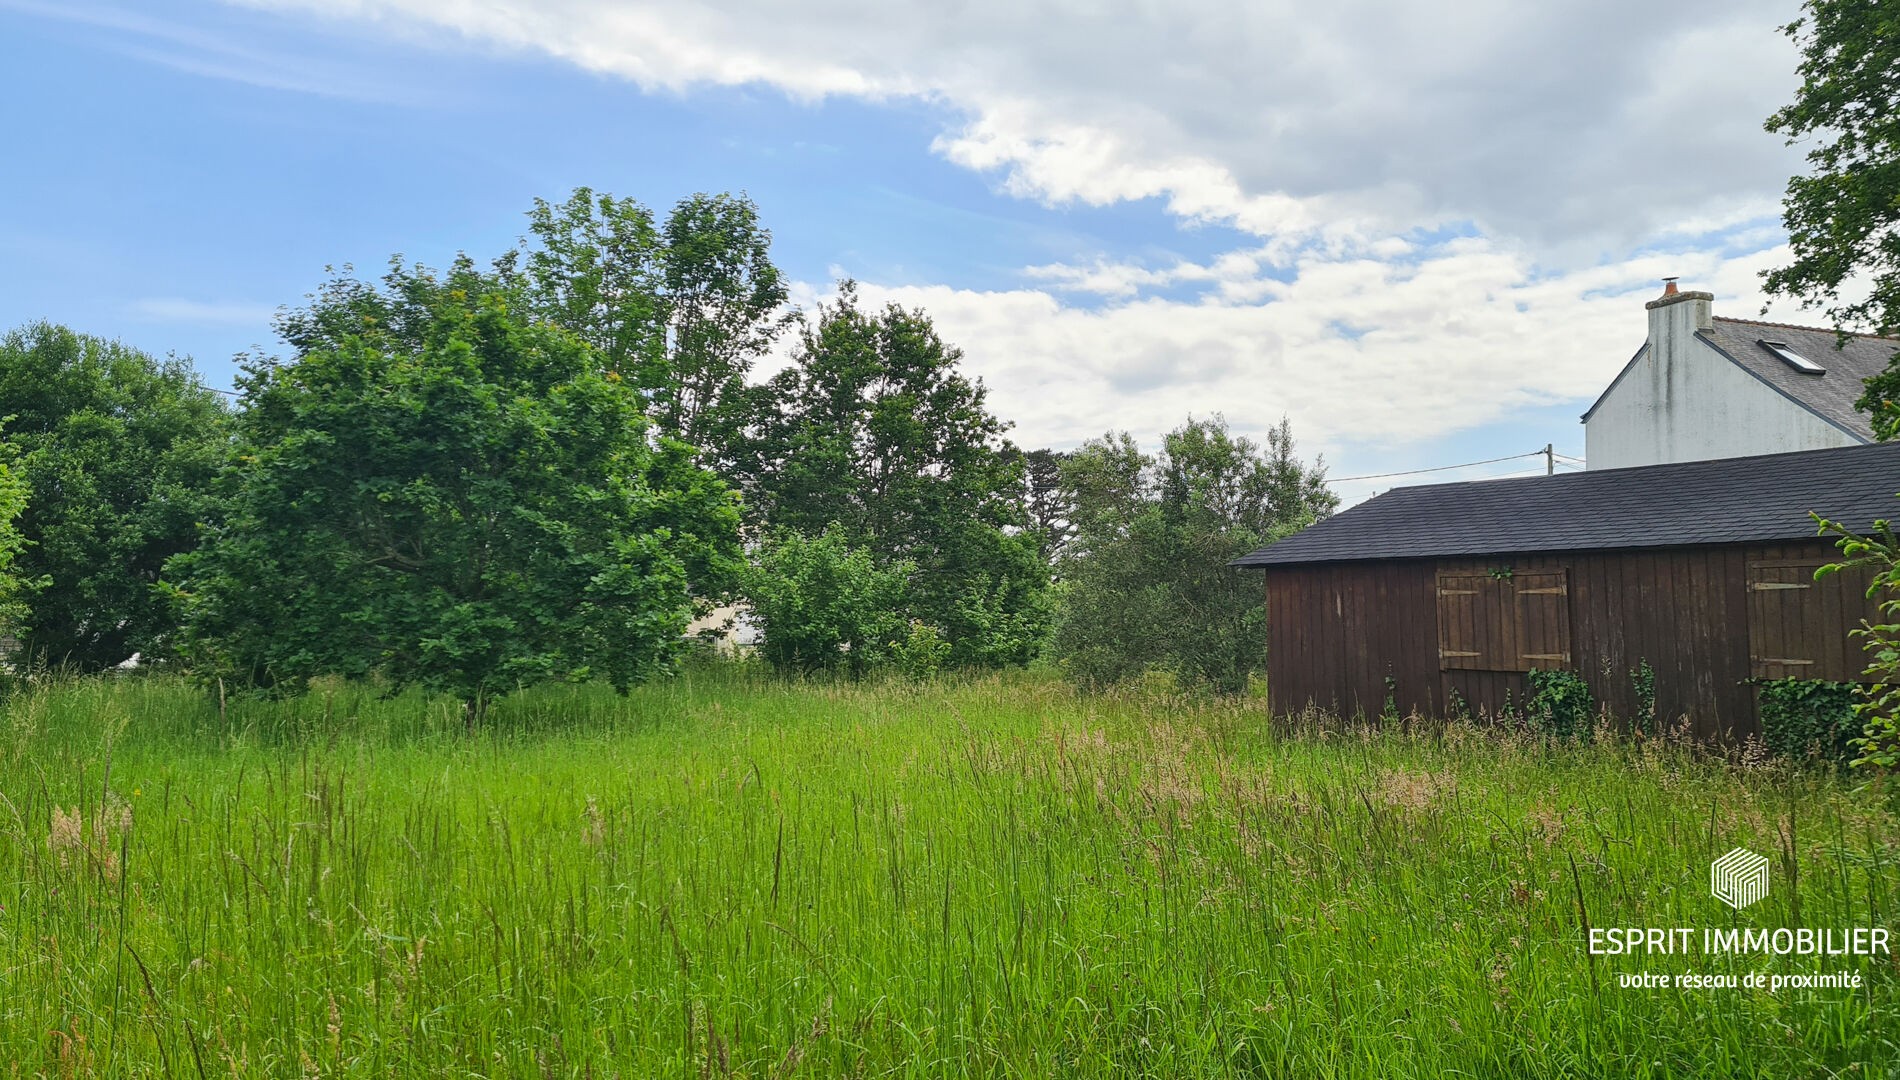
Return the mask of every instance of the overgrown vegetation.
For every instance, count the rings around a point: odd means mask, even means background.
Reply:
[[[616,696],[600,687],[547,686],[498,701],[482,735],[464,737],[456,701],[328,683],[302,699],[231,701],[225,718],[195,687],[133,678],[35,689],[0,707],[0,1057],[29,1075],[262,1076],[1480,1076],[1885,1075],[1894,1069],[1895,970],[1884,957],[1587,957],[1584,926],[1728,925],[1730,912],[1708,896],[1708,860],[1737,845],[1777,857],[1773,889],[1745,915],[1746,926],[1893,926],[1900,821],[1880,797],[1812,771],[1736,768],[1670,739],[1553,748],[1546,740],[1468,724],[1360,729],[1308,719],[1280,729],[1250,705],[1121,694],[1090,696],[1022,676],[957,683],[812,687],[695,672]],[[1626,990],[1620,974],[1855,972],[1859,990]]]
[[[1586,680],[1576,672],[1565,670],[1531,670],[1526,673],[1526,682],[1529,693],[1526,705],[1527,718],[1532,731],[1562,739],[1586,738],[1591,735],[1597,716],[1596,702]]]
[[[1818,518],[1822,532],[1838,535],[1842,561],[1821,568],[1816,576],[1837,572],[1850,566],[1869,566],[1873,571],[1866,595],[1876,601],[1882,622],[1865,623],[1853,633],[1862,643],[1870,660],[1865,672],[1869,682],[1854,710],[1863,731],[1854,744],[1860,753],[1854,764],[1888,769],[1900,764],[1900,544],[1888,519],[1877,520],[1868,535],[1861,535],[1842,523]]]
[[[1856,684],[1786,678],[1762,681],[1757,689],[1763,742],[1771,752],[1796,760],[1812,758],[1844,764],[1855,756],[1854,746],[1861,734],[1861,724],[1856,715],[1856,705],[1863,699]]]

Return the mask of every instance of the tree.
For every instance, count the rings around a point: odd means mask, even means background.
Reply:
[[[198,522],[214,510],[211,482],[226,452],[231,417],[219,394],[201,387],[188,361],[156,359],[135,349],[40,322],[0,337],[0,417],[7,417],[8,438],[23,452],[16,465],[32,497],[18,517],[23,546],[14,562],[19,577],[45,583],[29,598],[21,627],[22,650],[32,660],[93,670],[114,666],[137,653],[149,658],[166,653],[177,615],[155,586],[166,560],[194,544]]]
[[[1269,430],[1265,451],[1248,438],[1233,436],[1223,418],[1192,421],[1165,436],[1160,458],[1145,456],[1131,437],[1119,432],[1085,444],[1062,464],[1063,477],[1074,509],[1075,536],[1058,563],[1060,607],[1055,640],[1057,654],[1076,678],[1090,684],[1113,683],[1155,667],[1172,671],[1185,682],[1223,692],[1242,691],[1265,657],[1265,614],[1255,580],[1227,564],[1234,558],[1333,512],[1338,499],[1325,488],[1323,461],[1308,467],[1298,461],[1287,421]]]
[[[761,631],[761,655],[780,671],[806,673],[841,670],[857,677],[885,663],[905,635],[910,575],[915,567],[903,562],[880,566],[869,550],[851,545],[842,528],[833,524],[810,538],[791,531],[774,532],[762,542],[752,567],[743,575],[743,592]]]
[[[1900,329],[1900,12],[1892,5],[1856,0],[1805,0],[1803,15],[1782,28],[1800,47],[1802,83],[1792,103],[1773,114],[1764,125],[1793,144],[1810,137],[1821,140],[1805,155],[1813,173],[1789,179],[1782,214],[1793,257],[1790,264],[1764,273],[1764,287],[1770,294],[1800,297],[1803,308],[1824,306],[1833,325],[1891,335]],[[1857,407],[1871,416],[1878,439],[1900,438],[1900,353],[1884,372],[1870,379]],[[1871,287],[1857,299],[1862,282]]]
[[[944,632],[954,663],[1021,663],[1033,656],[1047,627],[1047,572],[1016,496],[1022,485],[1020,461],[1002,437],[1007,426],[987,410],[985,387],[956,370],[962,353],[941,340],[926,314],[892,305],[873,312],[860,306],[853,283],[844,282],[837,303],[821,307],[815,322],[803,325],[793,363],[767,383],[753,445],[756,473],[751,483],[754,523],[813,536],[836,524],[850,545],[867,549],[882,567],[910,562],[916,569],[911,591],[913,615]]]
[[[756,206],[744,196],[695,194],[678,202],[662,226],[637,201],[579,188],[559,205],[537,200],[529,214],[532,243],[501,262],[504,273],[520,275],[532,314],[572,331],[593,346],[605,368],[631,379],[647,398],[647,410],[661,431],[700,449],[702,460],[731,477],[737,464],[731,454],[750,421],[755,399],[745,380],[755,360],[768,351],[787,324],[785,283],[769,256],[771,235],[759,222]]]
[[[15,565],[26,542],[16,522],[28,503],[28,487],[19,467],[17,448],[8,442],[0,441],[0,633],[11,634],[19,630],[27,613],[26,599],[37,583],[24,578]]]
[[[200,550],[173,561],[174,591],[186,603],[188,655],[205,675],[292,690],[318,674],[381,679],[394,689],[413,684],[460,697],[471,728],[494,697],[518,686],[553,679],[602,679],[620,689],[669,667],[681,648],[691,606],[689,579],[728,572],[737,556],[735,497],[675,439],[651,437],[639,393],[571,332],[526,319],[518,290],[462,259],[445,276],[393,268],[382,288],[341,278],[326,286],[310,309],[285,316],[281,329],[298,351],[291,361],[247,364],[237,453],[227,474],[231,508]]]
[[[1020,461],[1021,485],[1019,496],[1022,518],[1028,531],[1037,537],[1038,555],[1045,564],[1053,565],[1062,550],[1074,533],[1073,511],[1062,482],[1062,466],[1069,456],[1065,453],[1044,449],[1021,452],[1011,447],[1008,454],[1011,459]]]

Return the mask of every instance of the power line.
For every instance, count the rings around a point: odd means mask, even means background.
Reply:
[[[1530,452],[1452,465],[1394,472],[1327,479],[1325,483],[1337,483],[1441,472],[1531,457],[1541,457],[1545,455],[1543,448]]]

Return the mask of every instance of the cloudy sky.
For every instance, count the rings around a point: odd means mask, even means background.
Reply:
[[[395,252],[439,266],[460,249],[487,258],[515,240],[530,200],[585,184],[663,208],[690,191],[745,190],[758,202],[806,307],[848,274],[868,296],[925,308],[985,382],[1021,445],[1067,447],[1114,427],[1149,440],[1188,416],[1219,412],[1250,433],[1290,416],[1303,450],[1324,453],[1336,478],[1452,464],[1542,448],[1582,455],[1580,413],[1642,342],[1646,301],[1666,274],[1717,294],[1717,313],[1753,317],[1762,307],[1756,273],[1783,258],[1777,199],[1800,157],[1760,125],[1793,91],[1792,0],[1558,5],[1197,0],[1088,4],[993,0],[647,3],[628,0],[246,0],[240,4],[0,0],[0,103],[9,166],[0,171],[0,324],[45,317],[157,351],[191,355],[209,384],[230,386],[235,352],[272,343],[268,320],[342,262],[373,270]],[[1465,478],[1542,466],[1519,461],[1417,479]],[[1381,480],[1340,484],[1350,499],[1394,483]],[[1786,303],[1769,317],[1802,320]]]

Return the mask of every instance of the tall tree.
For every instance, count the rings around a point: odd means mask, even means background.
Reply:
[[[158,360],[135,349],[40,322],[0,337],[0,409],[9,439],[23,452],[17,467],[33,496],[18,519],[24,546],[14,565],[21,578],[45,582],[30,598],[20,634],[25,652],[32,660],[93,670],[113,666],[140,652],[148,657],[165,653],[177,614],[154,588],[166,559],[195,543],[197,523],[212,511],[211,480],[226,452],[230,415],[219,395],[200,386],[188,361]]]
[[[10,442],[0,441],[0,634],[14,634],[20,629],[27,612],[26,599],[37,583],[22,576],[15,564],[26,543],[17,521],[28,501],[29,490],[19,465],[17,448]]]
[[[1125,432],[1086,443],[1062,465],[1073,506],[1077,532],[1058,563],[1060,608],[1056,650],[1074,676],[1088,683],[1115,682],[1154,667],[1171,670],[1185,682],[1227,692],[1242,690],[1265,658],[1265,615],[1255,581],[1228,565],[1231,559],[1333,512],[1338,499],[1325,488],[1323,461],[1307,467],[1296,458],[1290,426],[1285,420],[1269,431],[1267,448],[1231,433],[1224,419],[1193,420],[1165,436],[1159,458],[1147,457]]]
[[[229,511],[199,551],[176,559],[170,569],[188,614],[186,646],[201,671],[230,679],[291,686],[324,674],[420,685],[460,696],[471,726],[492,698],[520,685],[551,679],[602,679],[620,688],[668,667],[680,648],[690,609],[689,580],[726,573],[737,558],[737,506],[729,489],[693,462],[689,446],[650,435],[638,393],[574,334],[524,317],[516,289],[462,260],[445,275],[395,268],[382,286],[332,281],[312,308],[282,320],[298,354],[285,364],[258,360],[247,368]]]
[[[756,206],[744,196],[696,194],[679,201],[662,224],[639,202],[579,187],[561,204],[537,200],[529,214],[531,241],[501,265],[505,274],[520,274],[532,314],[570,330],[593,346],[606,368],[631,379],[647,398],[647,410],[662,431],[700,449],[703,460],[729,473],[735,464],[731,453],[749,422],[753,401],[745,376],[787,326],[785,283],[770,258],[770,234],[760,222]]]
[[[843,282],[837,299],[803,327],[793,363],[768,382],[757,432],[756,521],[815,537],[835,522],[851,546],[868,548],[883,565],[907,561],[917,568],[912,595],[916,615],[944,632],[958,663],[1020,663],[1033,656],[1046,625],[1046,570],[1020,511],[1021,466],[1002,437],[1007,426],[988,411],[985,387],[957,371],[961,352],[941,339],[926,315],[891,304],[875,312],[860,305],[853,283]]]
[[[1834,326],[1892,336],[1900,329],[1900,12],[1893,4],[1854,0],[1805,0],[1802,15],[1782,28],[1800,46],[1802,83],[1793,102],[1769,117],[1765,128],[1794,142],[1818,139],[1806,156],[1812,173],[1789,179],[1782,215],[1793,254],[1792,262],[1763,274],[1768,293],[1800,298],[1803,307],[1824,307]],[[1872,380],[1856,406],[1869,414],[1879,439],[1900,438],[1900,355]]]
[[[1045,564],[1053,564],[1074,532],[1073,509],[1062,482],[1061,469],[1068,455],[1048,449],[1040,449],[1023,452],[1011,448],[1008,455],[1012,461],[1020,461],[1021,483],[1019,495],[1022,516],[1026,529],[1036,537],[1039,556]]]

